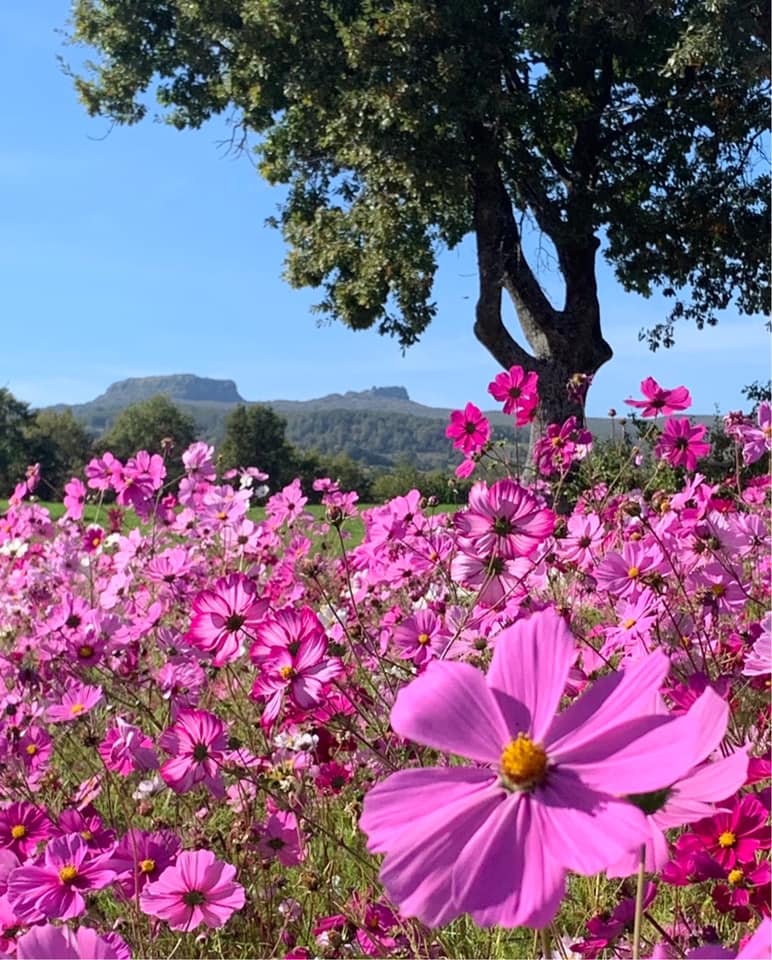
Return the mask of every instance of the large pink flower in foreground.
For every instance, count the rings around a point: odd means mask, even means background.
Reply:
[[[702,698],[686,715],[675,719],[652,711],[662,706],[657,692],[670,666],[667,657],[659,650],[625,670],[604,676],[562,714],[555,715],[576,653],[574,640],[563,619],[549,609],[500,632],[488,677],[467,664],[436,661],[399,693],[391,714],[393,730],[428,747],[474,760],[478,765],[400,770],[368,793],[360,823],[372,852],[386,854],[380,874],[387,891],[404,916],[416,916],[434,927],[468,911],[479,925],[543,927],[553,919],[563,896],[567,871],[590,875],[605,869],[647,840],[649,833],[643,812],[622,797],[667,788],[705,756],[727,714],[715,710],[717,697]]]
[[[140,895],[140,906],[143,912],[167,921],[172,930],[191,931],[203,923],[210,927],[220,927],[238,910],[244,906],[245,898],[244,887],[234,881],[236,867],[216,859],[211,850],[184,851],[179,855],[175,864],[165,869],[158,880],[147,885]]]

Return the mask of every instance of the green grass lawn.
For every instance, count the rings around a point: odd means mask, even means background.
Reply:
[[[345,539],[347,548],[353,548],[361,543],[364,535],[364,524],[358,515],[344,521],[342,529],[351,535]],[[83,519],[85,523],[106,526],[108,514],[113,505],[103,505],[85,504]],[[65,514],[65,508],[62,502],[34,501],[40,506],[48,510],[52,520],[57,520]],[[127,531],[142,526],[134,511],[124,511],[123,529]],[[426,512],[431,514],[456,512],[460,506],[456,504],[441,504]],[[256,523],[265,519],[265,506],[257,506],[248,511],[248,517]],[[305,510],[313,515],[318,520],[324,519],[326,507],[320,505],[306,505]],[[329,538],[330,547],[339,551],[340,542],[332,529]],[[9,502],[5,499],[0,499],[0,514],[7,509]],[[358,504],[358,512],[368,509],[379,504]]]

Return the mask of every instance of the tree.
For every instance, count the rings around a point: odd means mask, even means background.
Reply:
[[[225,431],[225,437],[218,456],[221,467],[225,470],[232,468],[256,467],[268,474],[271,489],[281,488],[292,480],[296,474],[298,466],[298,454],[285,438],[286,421],[267,406],[257,404],[248,406],[238,405],[227,417]]]
[[[44,499],[59,500],[63,496],[64,486],[72,476],[80,472],[92,454],[92,442],[82,425],[76,420],[70,408],[61,411],[46,409],[36,411],[33,418],[24,426],[31,461],[40,463],[41,482],[38,492]]]
[[[158,454],[171,452],[172,456],[167,459],[168,476],[173,477],[182,473],[181,454],[196,438],[197,432],[195,422],[191,416],[181,410],[164,395],[159,394],[146,400],[129,406],[120,412],[110,428],[100,439],[98,445],[101,450],[109,450],[121,460],[126,460],[141,449]],[[169,459],[177,464],[177,469],[169,469]]]
[[[581,397],[568,398],[564,385],[573,374],[591,375],[613,355],[602,333],[595,261],[600,245],[624,288],[646,295],[658,288],[675,301],[671,316],[649,332],[652,345],[673,343],[673,321],[683,316],[713,324],[719,310],[733,303],[743,314],[765,312],[769,293],[769,179],[759,143],[768,124],[768,7],[759,0],[354,0],[226,0],[187,4],[75,0],[72,39],[97,49],[99,56],[75,82],[88,111],[128,125],[148,113],[147,92],[152,86],[167,121],[179,128],[197,128],[213,115],[230,111],[236,146],[257,134],[260,171],[271,183],[290,185],[277,224],[289,245],[285,274],[293,285],[323,288],[318,310],[357,329],[375,326],[407,347],[416,341],[436,314],[431,292],[439,249],[455,247],[469,232],[476,237],[479,283],[474,328],[478,338],[504,368],[518,363],[540,375],[542,402],[538,423],[582,413]],[[565,291],[561,308],[551,303],[524,252],[523,235],[531,223],[551,242]],[[501,312],[504,291],[514,307],[527,348],[510,334]]]
[[[18,482],[24,479],[26,468],[32,461],[30,448],[25,431],[32,419],[28,404],[19,400],[6,388],[0,388],[0,496],[4,497],[11,493]]]

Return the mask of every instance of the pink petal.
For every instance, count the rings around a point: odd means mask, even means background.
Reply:
[[[432,926],[447,922],[461,912],[451,897],[452,869],[465,845],[481,825],[487,821],[494,808],[502,802],[502,791],[494,788],[477,791],[450,804],[436,803],[432,813],[406,829],[384,859],[381,870],[381,880],[391,899],[398,905],[403,916],[415,916]]]
[[[556,718],[545,740],[548,754],[557,758],[567,750],[572,750],[601,737],[607,732],[631,719],[654,713],[662,706],[658,691],[669,669],[669,659],[659,650],[633,664],[622,672],[607,675],[598,680],[566,710]]]
[[[488,675],[488,684],[493,690],[509,724],[511,734],[517,731],[514,725],[520,717],[519,709],[512,701],[525,706],[531,715],[530,734],[535,741],[541,742],[553,721],[571,667],[576,657],[575,640],[564,620],[551,608],[506,628],[497,635],[494,655]]]
[[[604,870],[627,853],[636,849],[650,837],[645,815],[629,802],[590,790],[569,772],[557,769],[549,771],[544,785],[537,790],[535,796],[543,806],[543,818],[547,825],[544,840],[554,858],[567,869],[583,875],[590,876]]]
[[[523,872],[520,885],[501,903],[473,913],[473,920],[480,926],[498,925],[508,928],[522,926],[541,928],[548,925],[556,915],[565,891],[565,869],[551,856],[543,840],[549,829],[542,806],[525,797],[530,821],[524,823],[520,840],[523,845]]]
[[[437,806],[438,797],[442,798],[443,805],[449,805],[478,791],[494,785],[497,776],[490,770],[470,767],[450,767],[446,768],[426,768],[403,770],[391,775],[368,792],[364,800],[364,810],[359,823],[360,827],[368,836],[368,850],[378,853],[386,851],[391,845],[393,839],[404,833],[406,821],[415,826],[422,818],[432,816]]]
[[[402,736],[438,750],[483,762],[498,763],[502,750],[511,737],[495,699],[481,672],[467,664],[433,661],[424,673],[400,690],[391,712],[391,723],[394,730]]]

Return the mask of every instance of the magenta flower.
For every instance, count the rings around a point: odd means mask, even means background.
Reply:
[[[485,482],[478,482],[473,486],[468,499],[468,510],[456,514],[454,522],[461,536],[461,548],[466,552],[481,555],[493,555],[507,559],[529,556],[552,534],[555,521],[554,513],[531,493],[514,480],[507,478],[498,481],[489,488]]]
[[[479,925],[544,927],[554,917],[563,896],[567,871],[590,875],[607,868],[646,840],[648,832],[643,812],[619,797],[660,789],[676,781],[704,753],[704,718],[693,711],[679,721],[649,713],[669,665],[665,655],[657,651],[624,671],[604,676],[564,712],[555,716],[576,651],[575,642],[564,621],[549,609],[500,632],[487,677],[467,664],[432,661],[422,675],[400,691],[390,717],[395,732],[432,748],[474,760],[480,765],[409,769],[394,774],[367,794],[360,826],[368,834],[370,851],[385,854],[380,877],[399,911],[435,927],[467,911]],[[667,728],[678,721],[677,738]]]
[[[9,850],[21,859],[25,859],[34,852],[39,842],[48,838],[52,831],[52,824],[44,809],[23,801],[11,803],[0,811],[0,848]]]
[[[267,602],[256,597],[256,584],[241,573],[234,573],[216,580],[213,589],[200,592],[193,601],[193,614],[189,630],[185,637],[186,641],[196,648],[212,656],[214,665],[218,667],[235,661],[243,654],[245,642],[265,615],[268,607]]]
[[[697,460],[709,454],[711,445],[703,440],[708,430],[704,425],[692,425],[688,418],[667,418],[664,428],[655,445],[654,451],[656,456],[675,467],[683,467],[692,472],[696,468]]]
[[[285,867],[294,866],[304,861],[306,857],[306,853],[296,816],[293,812],[277,809],[274,804],[270,802],[268,810],[269,815],[265,823],[259,829],[260,837],[258,843],[258,851],[264,859],[277,859],[280,864]]]
[[[429,610],[421,609],[400,623],[394,630],[393,641],[398,650],[401,659],[412,659],[417,666],[440,654],[450,639],[450,635],[436,615]]]
[[[48,707],[45,714],[47,720],[54,723],[67,722],[77,720],[91,710],[102,698],[102,688],[98,686],[91,686],[70,678],[65,684],[65,690],[61,697],[59,702]]]
[[[116,884],[127,898],[132,898],[149,883],[158,879],[165,869],[171,865],[178,853],[180,842],[174,831],[164,830],[151,833],[133,828],[128,830],[115,849],[110,863],[116,872]]]
[[[307,710],[320,704],[324,697],[324,686],[343,672],[343,666],[339,658],[327,658],[327,637],[311,609],[305,608],[301,611],[284,610],[279,634],[289,631],[286,635],[294,637],[285,645],[264,646],[266,637],[271,631],[261,633],[261,641],[252,646],[251,655],[259,663],[260,672],[252,687],[251,697],[267,700],[261,719],[261,726],[269,728],[279,715],[286,693],[300,710]]]
[[[221,770],[228,745],[227,727],[221,719],[206,711],[186,708],[179,711],[175,723],[164,731],[159,739],[159,746],[172,756],[160,768],[161,778],[177,793],[185,793],[200,785],[205,786],[214,796],[223,797],[225,793]]]
[[[645,418],[654,417],[660,414],[667,415],[687,409],[691,404],[691,397],[688,390],[683,385],[670,390],[662,388],[651,376],[641,382],[641,391],[646,399],[642,400],[627,399],[624,403],[642,410],[641,416]]]
[[[140,896],[140,907],[145,914],[167,921],[172,930],[189,931],[194,930],[201,924],[214,928],[223,926],[232,915],[243,907],[245,902],[244,888],[234,881],[236,867],[216,859],[211,850],[184,851],[179,855],[175,864],[166,868],[158,879],[145,887]]]
[[[21,921],[35,923],[42,919],[69,919],[80,915],[85,909],[84,893],[102,889],[113,881],[116,872],[109,865],[109,851],[95,855],[84,840],[76,833],[50,839],[45,849],[42,862],[34,865],[24,865],[13,871],[8,878],[8,900]]]
[[[127,776],[138,770],[143,772],[158,769],[158,762],[151,738],[145,735],[138,727],[125,721],[121,717],[117,717],[114,725],[108,729],[103,740],[97,747],[98,752],[107,769],[122,776]]]
[[[730,870],[737,866],[752,863],[758,850],[771,848],[768,822],[768,810],[755,794],[749,793],[732,801],[728,808],[694,824],[691,834],[687,834],[683,839],[687,849],[702,848],[724,869]]]
[[[481,451],[490,438],[491,432],[489,421],[473,403],[467,403],[463,411],[457,410],[453,411],[450,416],[450,423],[446,429],[445,434],[448,438],[453,440],[453,446],[468,456]]]
[[[533,371],[526,373],[521,366],[512,366],[509,371],[498,374],[488,386],[488,392],[498,401],[504,403],[503,410],[504,414],[516,416],[516,426],[524,426],[532,421],[539,401],[538,388],[538,375]]]

